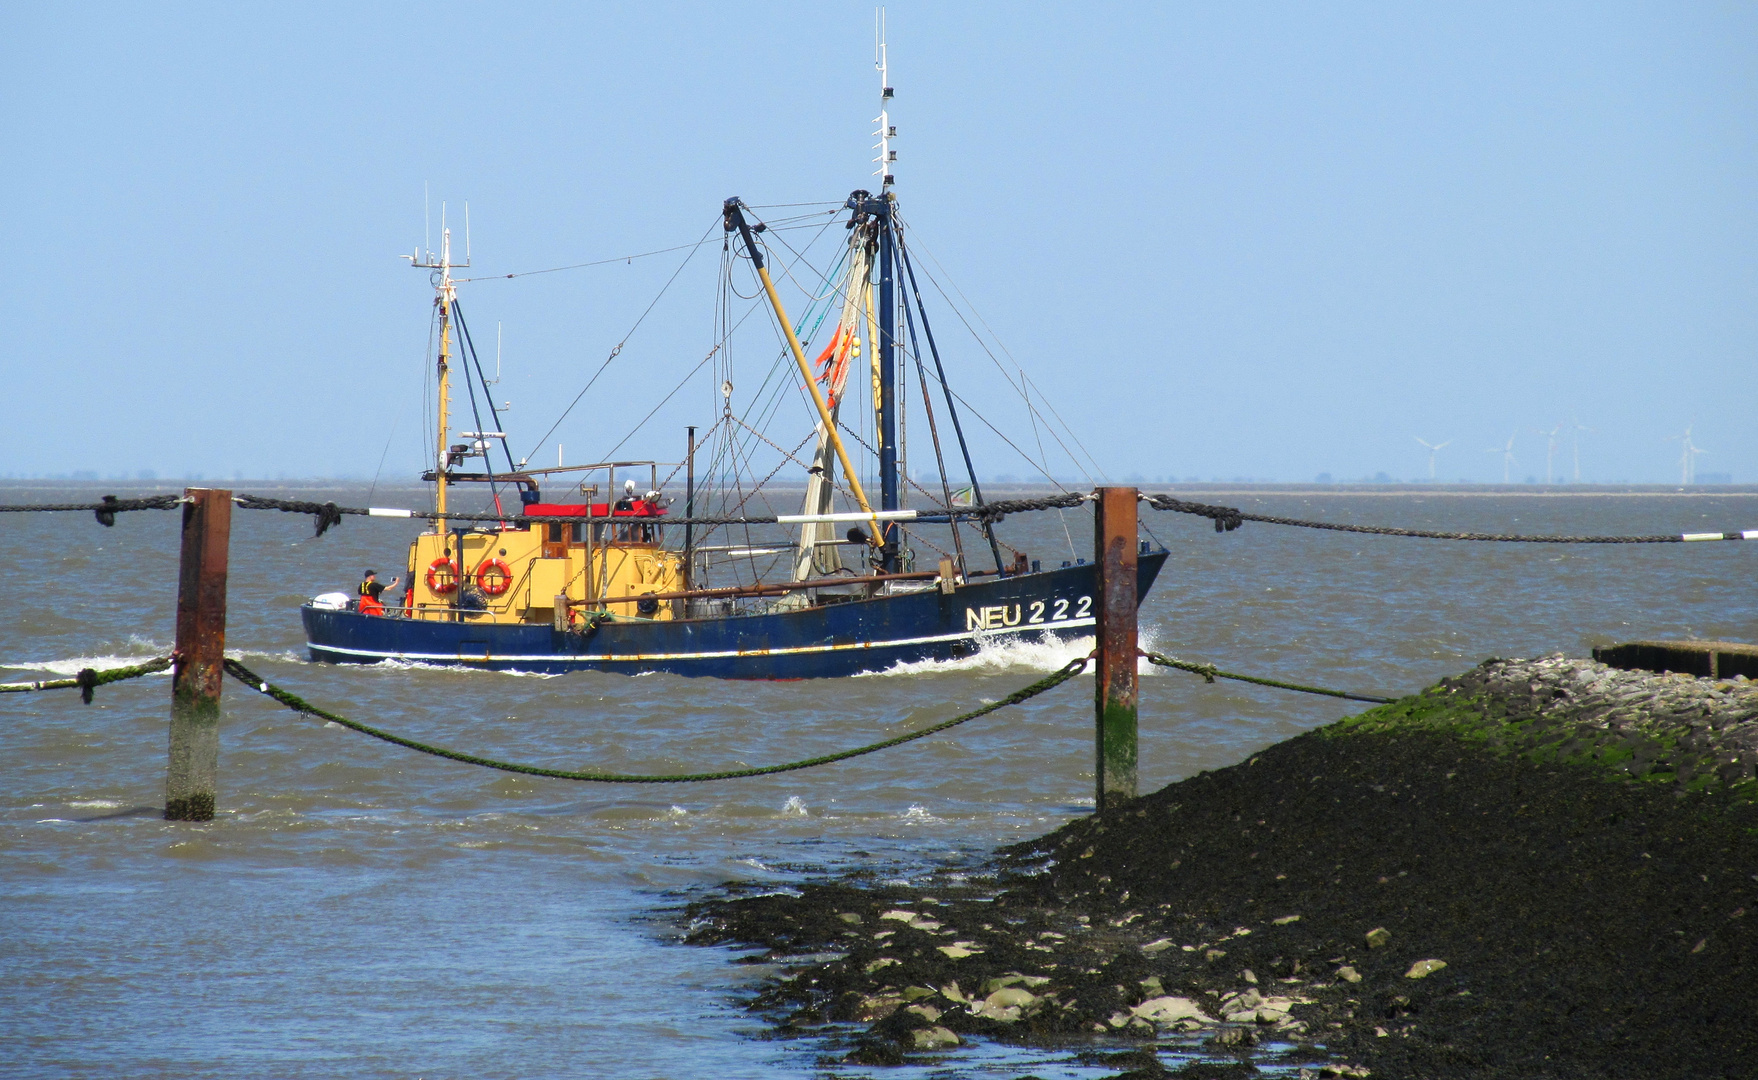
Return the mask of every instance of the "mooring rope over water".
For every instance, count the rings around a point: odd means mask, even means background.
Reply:
[[[1606,536],[1507,534],[1420,530],[1391,527],[1353,525],[1249,513],[1230,507],[1184,501],[1168,495],[1143,495],[1141,499],[1156,509],[1202,516],[1213,520],[1216,532],[1233,531],[1246,521],[1323,530],[1398,537],[1456,540],[1527,543],[1627,544],[1670,543],[1723,540],[1758,540],[1758,530],[1740,530],[1698,533]]]
[[[93,699],[93,691],[96,687],[163,671],[172,665],[172,657],[158,657],[139,665],[107,669],[100,671],[89,668],[82,669],[72,678],[0,684],[0,693],[27,692],[77,688],[81,690],[82,700],[89,705]]]
[[[581,515],[466,514],[378,507],[345,507],[335,503],[283,499],[241,494],[234,496],[235,505],[246,510],[270,510],[314,515],[319,537],[333,525],[340,524],[343,515],[394,518],[504,523],[516,525],[627,521],[627,516]],[[911,520],[923,523],[943,523],[962,518],[996,523],[1008,514],[1077,507],[1093,498],[1092,494],[1068,493],[1047,497],[993,501],[967,508],[924,508]],[[777,524],[784,518],[768,514],[764,516],[705,516],[653,519],[656,524],[677,525],[722,526]]]
[[[776,774],[838,762],[924,738],[1045,693],[1080,674],[1091,658],[1083,656],[1066,664],[1056,672],[1001,699],[929,727],[861,747],[778,765],[703,773],[650,775],[562,770],[512,763],[443,748],[399,736],[332,713],[268,682],[234,659],[224,660],[225,670],[239,681],[295,711],[315,716],[392,744],[450,760],[513,773],[574,781],[641,784],[713,781]]]
[[[1312,529],[1394,537],[1518,543],[1645,544],[1758,539],[1758,529],[1694,533],[1602,536],[1476,533],[1356,525],[1251,513],[1232,507],[1186,501],[1172,495],[1142,495],[1141,499],[1156,509],[1211,518],[1217,532],[1232,532],[1248,521]],[[470,514],[378,507],[348,507],[329,502],[272,498],[247,494],[234,495],[234,503],[243,510],[269,510],[313,515],[318,537],[349,516],[507,524],[518,526],[623,521],[628,517],[581,515]],[[1094,499],[1094,493],[1066,493],[1048,497],[994,501],[967,508],[925,508],[910,520],[924,524],[944,524],[963,519],[995,524],[1010,514],[1077,507]],[[176,509],[184,500],[182,496],[168,495],[129,499],[106,495],[101,503],[2,505],[0,512],[91,511],[103,525],[113,526],[116,512]],[[655,522],[670,525],[730,526],[785,523],[776,515],[759,516],[705,516],[682,518],[654,518]]]
[[[1221,671],[1215,665],[1186,661],[1154,652],[1143,651],[1139,654],[1155,665],[1183,670],[1203,676],[1207,682],[1212,683],[1218,678],[1325,696],[1379,704],[1390,704],[1398,699],[1367,695]]]
[[[107,527],[114,526],[115,513],[144,510],[168,510],[177,508],[183,502],[183,496],[167,495],[125,499],[120,499],[113,495],[105,495],[99,503],[0,505],[0,513],[92,511],[97,521]]]

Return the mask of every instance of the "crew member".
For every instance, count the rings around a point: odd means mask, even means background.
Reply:
[[[636,488],[634,480],[630,479],[625,481],[622,497],[616,501],[613,507],[613,512],[632,512],[635,508],[635,494]],[[613,534],[618,541],[631,541],[636,540],[636,527],[627,523],[616,525]]]
[[[382,593],[388,588],[395,588],[401,579],[396,577],[388,586],[376,580],[376,571],[369,569],[364,572],[363,580],[358,589],[358,611],[370,615],[384,615],[384,608],[380,598]]]
[[[614,504],[614,511],[629,511],[634,509],[636,485],[634,480],[630,479],[625,481],[622,497]]]

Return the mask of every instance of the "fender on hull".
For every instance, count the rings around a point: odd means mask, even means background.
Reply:
[[[984,641],[1070,637],[1092,632],[1096,600],[1096,567],[1086,564],[962,585],[951,595],[932,589],[783,612],[663,621],[610,620],[587,632],[557,631],[545,624],[499,625],[420,621],[304,606],[301,611],[311,657],[317,662],[371,663],[392,660],[543,673],[590,670],[749,679],[791,679],[846,676],[884,670],[902,662],[954,659],[975,652]],[[1151,588],[1169,553],[1163,550],[1138,555],[1138,604]]]

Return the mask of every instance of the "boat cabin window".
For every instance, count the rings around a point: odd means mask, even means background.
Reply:
[[[566,536],[566,542],[577,544],[583,543],[583,525],[579,523],[550,523],[545,525],[546,533],[545,542],[549,544],[559,544],[564,542],[564,529]]]
[[[593,524],[594,544],[604,543],[608,534],[609,542],[644,543],[661,543],[662,527],[650,520],[624,522],[620,521],[607,525]]]

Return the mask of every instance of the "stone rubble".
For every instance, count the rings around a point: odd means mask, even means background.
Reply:
[[[967,1036],[1014,1042],[1203,1040],[1213,1053],[1261,1061],[1270,1046],[1303,1076],[1465,1077],[1615,1075],[1694,1077],[1758,1055],[1758,1025],[1728,1023],[1758,1009],[1744,959],[1758,952],[1746,910],[1758,910],[1757,685],[1630,672],[1560,657],[1492,661],[1413,696],[1267,749],[1240,766],[1198,775],[1000,854],[926,888],[877,883],[875,875],[804,884],[795,895],[759,887],[691,905],[692,941],[757,944],[762,962],[784,965],[751,1001],[786,1034],[839,1039],[848,1061],[894,1065],[955,1049]]]

